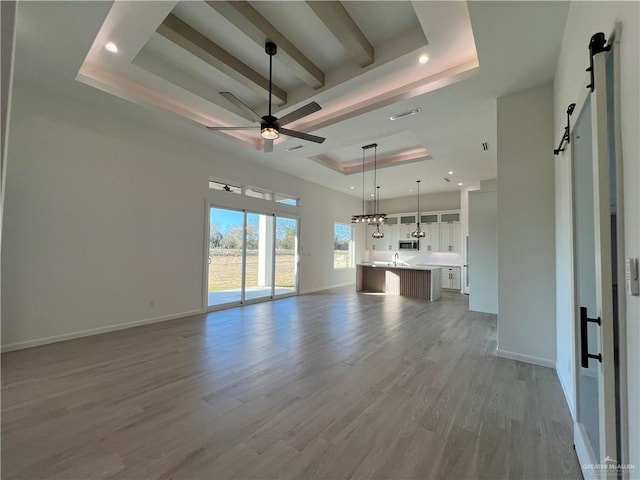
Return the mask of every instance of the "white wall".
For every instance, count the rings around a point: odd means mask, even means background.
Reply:
[[[498,355],[555,367],[555,244],[554,221],[553,86],[548,84],[499,98],[497,103],[498,241]]]
[[[351,214],[361,208],[359,200],[238,158],[219,155],[209,147],[192,143],[91,105],[25,87],[14,89],[8,165],[2,267],[4,284],[2,308],[2,338],[4,347],[21,346],[132,324],[200,312],[202,305],[205,199],[210,195],[207,179],[212,175],[301,197],[301,292],[355,282],[355,269],[333,270],[333,222],[349,223]],[[156,300],[153,309],[147,305],[150,299]]]
[[[620,49],[621,63],[620,80],[622,144],[624,175],[623,187],[624,191],[625,257],[640,257],[640,153],[638,134],[640,127],[639,115],[640,107],[640,62],[638,52],[640,24],[640,10],[638,2],[572,2],[570,7],[556,73],[554,88],[554,141],[559,141],[559,136],[566,122],[565,113],[568,104],[577,101],[587,82],[584,69],[588,62],[588,42],[594,33],[603,31],[608,38],[616,22],[621,22],[622,30]],[[557,371],[573,413],[575,416],[575,398],[573,362],[574,354],[573,323],[574,314],[573,309],[571,214],[571,179],[570,156],[557,157],[555,170],[556,212],[556,249],[557,272],[556,281],[557,315]],[[636,465],[636,476],[640,465],[640,298],[626,295],[626,326],[627,330],[626,349],[628,423],[628,440],[629,462]]]
[[[460,192],[460,208],[461,212],[460,217],[462,241],[462,256],[461,260],[463,265],[461,269],[461,283],[463,292],[468,293],[468,289],[466,289],[467,279],[467,270],[464,266],[464,264],[468,264],[468,257],[467,259],[468,252],[465,252],[465,247],[466,237],[469,233],[469,192],[480,189],[480,182],[474,182],[463,187]]]
[[[497,249],[498,245],[497,238],[497,194],[495,189],[486,190],[472,191],[468,193],[469,215],[469,256],[468,260],[469,266],[469,309],[475,311],[498,314],[498,254]]]
[[[461,206],[460,194],[458,190],[455,191],[425,194],[420,194],[420,208],[421,212],[446,210],[459,210]],[[405,213],[417,211],[417,195],[410,195],[405,197],[380,200],[380,211],[383,213]]]

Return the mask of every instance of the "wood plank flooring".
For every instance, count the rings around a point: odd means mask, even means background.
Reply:
[[[554,370],[496,357],[496,316],[468,312],[467,296],[449,292],[433,303],[407,298],[356,293],[351,289],[342,289],[243,307],[15,352],[2,354],[2,479],[347,479],[581,479],[572,443],[570,416]]]

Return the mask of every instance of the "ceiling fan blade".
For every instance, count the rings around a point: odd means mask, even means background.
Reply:
[[[315,102],[311,102],[288,114],[279,119],[280,125],[285,125],[320,110],[321,106]]]
[[[322,143],[326,140],[325,138],[297,131],[284,128],[280,128],[280,133],[286,135],[317,143]]]
[[[264,144],[264,151],[265,153],[269,153],[273,152],[273,140],[269,139],[265,139]]]
[[[220,92],[221,97],[222,96],[237,107],[248,116],[247,118],[254,121],[258,122],[262,122],[262,117],[260,116],[240,100],[231,93],[229,92]]]
[[[241,126],[235,127],[231,126],[215,127],[207,126],[206,128],[209,130],[215,130],[219,131],[230,130],[256,130],[259,129],[255,126]]]

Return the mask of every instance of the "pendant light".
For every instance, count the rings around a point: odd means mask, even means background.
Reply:
[[[417,180],[418,188],[417,186],[418,194],[418,202],[417,200],[418,207],[417,216],[416,229],[415,231],[411,233],[412,237],[417,238],[421,238],[425,237],[425,232],[421,230],[420,225],[420,214],[419,197],[420,193],[419,187],[421,180]]]
[[[377,143],[362,146],[363,153],[362,168],[363,179],[362,200],[362,214],[358,215],[353,215],[351,219],[351,223],[356,223],[381,224],[386,222],[387,215],[377,211],[377,204],[375,198],[375,191],[377,179]],[[364,211],[365,208],[364,191],[365,161],[365,151],[374,147],[374,214],[365,214]],[[378,232],[382,235],[384,233]]]
[[[377,230],[372,233],[372,237],[375,239],[383,238],[384,237],[384,233],[380,230],[380,223],[376,224],[376,229]],[[377,193],[376,194],[375,201],[376,205],[375,209],[375,213],[377,213],[379,208],[379,192],[380,186],[377,186],[376,189]]]

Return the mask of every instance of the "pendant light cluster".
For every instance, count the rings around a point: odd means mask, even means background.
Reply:
[[[411,233],[412,237],[417,238],[422,238],[426,236],[425,232],[421,230],[420,225],[420,213],[419,198],[420,192],[419,188],[421,180],[417,180],[418,188],[417,187],[418,193],[417,192],[418,197],[417,202],[418,206],[417,211],[417,215],[416,230]]]
[[[362,202],[362,214],[358,215],[353,215],[351,219],[351,223],[358,223],[377,224],[377,228],[373,235],[376,238],[381,238],[385,235],[379,229],[379,225],[385,223],[387,218],[387,214],[381,213],[378,212],[379,202],[379,186],[376,185],[377,181],[377,143],[362,146],[363,153],[362,168],[363,177]],[[374,147],[374,214],[365,214],[364,184],[365,168],[365,151]]]

